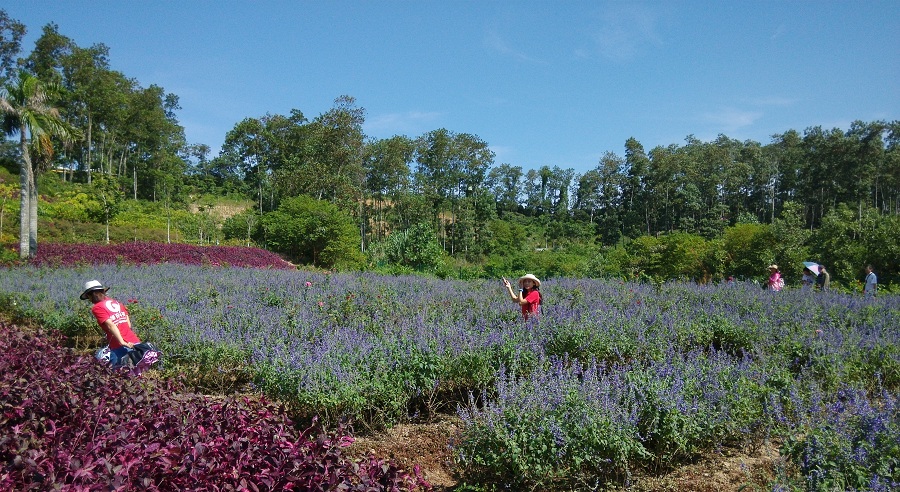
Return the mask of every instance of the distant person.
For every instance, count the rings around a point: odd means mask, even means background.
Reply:
[[[784,281],[781,275],[777,264],[772,264],[768,266],[769,276],[768,280],[767,285],[768,290],[775,292],[783,290],[784,285]]]
[[[877,277],[873,270],[872,265],[867,265],[865,271],[866,269],[866,275],[863,288],[864,296],[867,297],[875,297],[877,289]]]
[[[816,277],[810,269],[805,267],[803,270],[803,274],[801,279],[802,289],[807,290],[811,289],[815,282]]]
[[[541,284],[540,280],[532,274],[528,274],[518,279],[519,289],[518,296],[514,293],[510,282],[504,277],[502,281],[508,292],[510,298],[521,306],[521,311],[524,319],[527,320],[531,317],[539,317],[539,309],[542,297],[539,289]]]
[[[80,299],[89,300],[92,304],[91,311],[107,338],[109,353],[109,363],[115,368],[130,365],[135,365],[142,362],[146,353],[151,352],[155,354],[146,361],[148,365],[157,361],[160,353],[148,344],[143,344],[134,332],[129,314],[126,308],[116,300],[105,295],[110,287],[104,287],[98,280],[90,280],[85,283]],[[136,350],[143,356],[136,361],[128,355]]]
[[[817,278],[816,283],[817,288],[821,291],[827,291],[830,287],[830,275],[824,266],[820,264],[819,267],[819,274]]]

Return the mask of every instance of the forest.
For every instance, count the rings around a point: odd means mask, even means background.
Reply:
[[[549,163],[535,170],[496,160],[488,142],[466,131],[440,128],[419,135],[374,139],[363,132],[366,110],[352,95],[337,95],[330,110],[312,117],[295,108],[288,114],[247,115],[228,132],[218,156],[204,143],[188,142],[178,120],[179,96],[115,70],[107,45],[79,46],[52,24],[46,25],[29,53],[21,43],[27,28],[0,9],[0,108],[7,137],[0,149],[0,239],[5,260],[35,256],[41,242],[102,242],[149,241],[260,246],[295,262],[330,269],[434,274],[446,278],[487,278],[531,272],[541,277],[607,277],[661,282],[670,279],[715,282],[730,277],[761,282],[770,263],[780,264],[789,284],[798,285],[803,260],[827,264],[835,289],[858,290],[865,266],[872,263],[885,289],[900,281],[900,121],[855,121],[846,129],[816,126],[773,133],[769,142],[740,141],[723,134],[709,142],[687,135],[683,142],[646,149],[635,135],[618,150],[597,149],[603,156],[583,173]],[[229,213],[214,213],[229,203]]]

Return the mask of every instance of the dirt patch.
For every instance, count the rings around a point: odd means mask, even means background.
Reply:
[[[380,458],[392,458],[406,470],[412,470],[413,465],[419,465],[424,478],[439,491],[449,490],[458,483],[451,470],[449,443],[461,425],[461,421],[454,416],[442,415],[433,423],[401,424],[376,435],[358,438],[346,451],[350,456],[361,457],[370,452]]]
[[[745,449],[725,448],[706,454],[695,463],[683,465],[660,475],[637,477],[631,490],[643,492],[703,492],[771,490],[768,486],[776,476],[775,469],[782,462],[778,443],[771,441],[764,441],[759,446]]]
[[[248,209],[254,205],[251,201],[247,203],[220,203],[212,206],[194,203],[189,204],[188,208],[191,213],[195,214],[201,212],[206,212],[220,221],[223,221]]]
[[[781,461],[778,442],[764,441],[757,446],[744,448],[724,448],[707,454],[694,463],[682,465],[660,474],[638,473],[630,486],[621,489],[639,492],[709,492],[770,490],[767,486],[775,477],[775,470]],[[434,423],[402,424],[375,435],[359,438],[346,450],[351,457],[361,457],[370,452],[379,457],[390,457],[406,469],[411,470],[414,465],[419,464],[425,479],[439,492],[451,491],[458,482],[452,471],[449,443],[463,424],[454,416],[444,415]]]

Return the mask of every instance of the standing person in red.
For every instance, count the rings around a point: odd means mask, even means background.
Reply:
[[[107,297],[106,293],[109,289],[96,280],[91,280],[85,283],[83,292],[80,297],[83,300],[90,300],[93,305],[91,311],[98,323],[105,333],[110,348],[110,362],[114,368],[118,366],[128,353],[137,344],[142,343],[133,331],[130,318],[127,309],[114,299]]]
[[[541,295],[539,288],[541,283],[539,279],[531,273],[526,275],[518,279],[520,289],[517,296],[513,291],[510,283],[505,277],[502,280],[512,300],[520,305],[523,317],[527,321],[532,315],[538,318],[541,299]]]

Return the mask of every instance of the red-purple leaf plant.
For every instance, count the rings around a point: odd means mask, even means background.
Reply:
[[[15,326],[0,322],[0,471],[0,490],[154,490],[309,490],[388,491],[431,490],[430,485],[422,479],[417,467],[410,474],[395,463],[372,456],[355,462],[341,453],[352,439],[343,427],[329,432],[317,423],[301,432],[294,428],[279,406],[269,401],[238,397],[212,400],[200,395],[180,393],[174,383],[127,377],[60,346],[54,335],[29,333]]]
[[[295,268],[275,254],[258,248],[251,248],[224,246],[200,246],[184,244],[170,244],[150,242],[130,242],[118,244],[42,244],[31,263],[38,266],[63,266],[113,264],[152,264],[169,262],[190,265],[227,266],[284,269]]]

